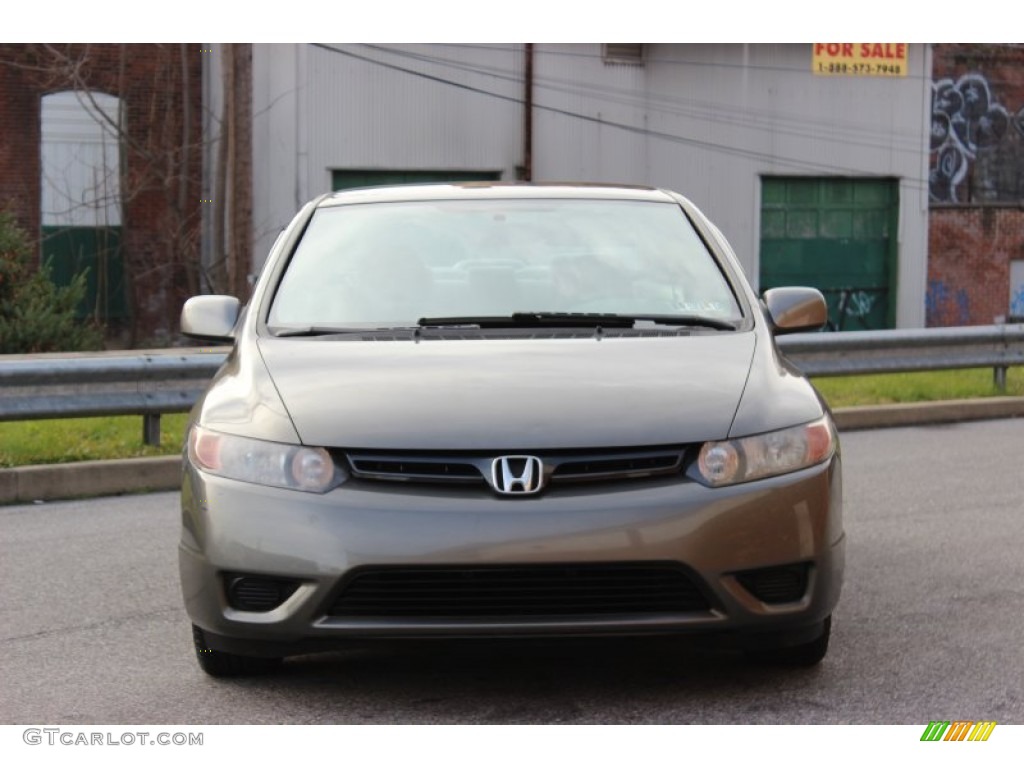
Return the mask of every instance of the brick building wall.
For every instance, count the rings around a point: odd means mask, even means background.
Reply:
[[[942,44],[933,47],[933,97],[929,189],[930,195],[929,262],[925,320],[929,326],[989,324],[1010,312],[1010,263],[1024,258],[1024,45]]]
[[[14,214],[19,224],[31,234],[38,233],[40,225],[40,177],[38,157],[40,150],[39,91],[29,79],[29,72],[0,64],[0,206]],[[20,46],[0,45],[0,61],[7,60],[9,49]]]
[[[1010,260],[1024,259],[1024,209],[1004,206],[975,206],[933,208],[930,213],[928,285],[926,295],[926,320],[928,326],[984,325],[993,323],[997,317],[1009,315],[1010,293]]]
[[[175,334],[181,303],[198,288],[202,155],[202,53],[199,45],[159,44],[89,44],[67,45],[0,44],[0,207],[10,210],[38,244],[40,228],[41,169],[40,164],[40,108],[42,96],[60,91],[90,89],[120,97],[126,115],[122,157],[122,246],[131,315],[129,342],[159,341]]]

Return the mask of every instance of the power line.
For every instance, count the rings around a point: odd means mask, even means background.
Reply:
[[[752,64],[725,62],[710,62],[702,60],[659,55],[655,60],[659,63],[673,64],[685,66],[742,69],[791,73],[801,73],[809,70],[799,67],[776,65]],[[581,59],[604,59],[603,54],[584,51],[571,51],[546,45],[542,50],[544,55]],[[463,43],[436,43],[431,46],[460,49],[495,50],[510,52],[517,50],[515,46],[490,45]],[[736,48],[746,45],[740,43],[706,44],[691,43],[682,45],[712,47],[713,45],[728,46]],[[930,80],[930,75],[907,75],[909,79]],[[665,43],[644,44],[644,45],[662,47]],[[814,43],[799,44],[810,48]],[[790,44],[755,44],[759,45],[792,45]],[[582,46],[587,44],[576,44]]]
[[[766,153],[678,135],[601,118],[561,108],[539,104],[535,101],[533,109],[561,116],[670,142],[759,161],[769,164],[784,165],[796,169],[843,175],[859,175],[863,173],[862,169],[836,165]],[[487,97],[523,106],[523,99],[463,83],[436,75],[386,62],[326,44],[310,44],[314,47],[370,64]],[[927,179],[905,179],[920,189],[927,189]]]
[[[680,98],[664,94],[653,94],[648,92],[638,95],[636,89],[618,88],[570,80],[539,76],[535,80],[536,87],[579,97],[594,96],[610,103],[645,109],[655,109],[664,113],[715,124],[729,125],[756,130],[769,130],[794,137],[821,140],[843,138],[845,143],[872,149],[884,150],[895,148],[900,151],[916,153],[920,151],[921,141],[919,136],[894,134],[896,141],[892,144],[866,140],[867,136],[876,136],[878,132],[876,125],[860,124],[837,125],[834,121],[802,119],[788,119],[779,113]],[[500,67],[467,64],[463,62],[380,45],[364,45],[363,47],[396,56],[516,83],[522,83],[522,75]],[[504,52],[517,53],[521,51],[501,47]]]

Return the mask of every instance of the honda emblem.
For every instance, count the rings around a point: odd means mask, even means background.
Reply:
[[[543,478],[543,465],[539,457],[523,455],[505,456],[496,458],[492,464],[491,481],[494,488],[498,493],[506,495],[523,495],[536,493],[541,489]]]

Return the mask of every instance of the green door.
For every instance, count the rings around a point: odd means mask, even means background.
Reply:
[[[101,321],[128,317],[121,243],[121,227],[43,226],[42,231],[42,260],[50,266],[52,281],[59,286],[67,286],[79,273],[86,272],[86,292],[76,311],[78,318],[93,318]]]
[[[358,187],[399,184],[436,183],[468,181],[500,181],[500,172],[482,171],[404,170],[334,170],[332,174],[332,191],[336,191]]]
[[[895,303],[896,239],[898,209],[897,180],[874,179],[766,177],[762,181],[760,289],[789,285],[808,285],[823,291],[829,306],[829,327],[834,330],[869,330],[895,327]]]

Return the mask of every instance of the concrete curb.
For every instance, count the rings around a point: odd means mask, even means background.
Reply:
[[[90,461],[0,469],[0,504],[8,504],[138,492],[178,490],[181,479],[181,456],[175,456],[104,461]],[[855,407],[835,409],[835,420],[841,432],[869,429],[949,423],[976,420],[1024,417],[1024,397],[995,397],[982,399]]]
[[[104,461],[85,461],[60,464],[24,466],[0,470],[0,504],[27,503],[38,501],[176,489],[181,485],[181,456],[176,455],[165,457],[139,458]]]
[[[860,406],[836,409],[834,415],[837,426],[841,432],[868,429],[914,426],[992,419],[1024,417],[1024,397],[993,397],[983,399],[938,401],[870,406]]]

